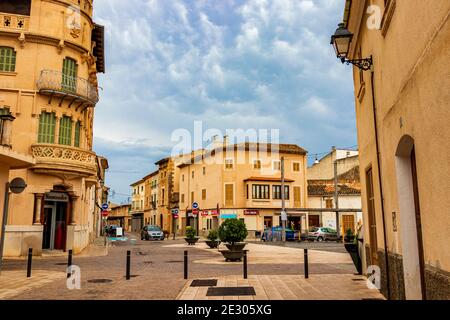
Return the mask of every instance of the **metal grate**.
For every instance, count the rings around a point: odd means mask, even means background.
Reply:
[[[91,279],[86,281],[89,283],[110,283],[113,281],[110,279]]]
[[[252,296],[256,295],[256,293],[253,287],[211,287],[210,289],[209,287],[206,296]]]
[[[213,287],[217,286],[217,279],[203,279],[199,280],[193,280],[191,284],[189,285],[192,287]]]

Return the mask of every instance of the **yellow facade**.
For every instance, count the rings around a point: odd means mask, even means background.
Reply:
[[[160,225],[157,219],[158,219],[157,209],[158,201],[157,194],[158,196],[158,171],[156,171],[143,178],[144,182],[144,225],[152,224],[153,225]]]
[[[307,207],[306,156],[306,151],[295,145],[268,145],[272,152],[266,152],[259,144],[246,144],[238,145],[229,145],[215,149],[211,152],[204,152],[203,156],[193,157],[191,162],[180,164],[179,183],[179,214],[178,223],[183,231],[187,225],[195,227],[200,235],[207,235],[208,230],[217,228],[224,219],[233,217],[244,220],[249,231],[249,238],[254,237],[263,232],[265,227],[280,226],[280,216],[282,204],[279,191],[274,197],[274,186],[281,186],[280,158],[285,157],[285,184],[289,190],[285,204],[290,221],[293,227],[306,231],[308,227],[307,222],[306,212],[298,210]],[[192,206],[194,202],[198,203],[200,212],[197,216],[192,214]]]
[[[450,128],[448,124],[450,117],[450,2],[446,0],[423,1],[419,0],[382,0],[364,1],[347,1],[344,21],[346,26],[354,35],[349,58],[354,59],[373,56],[373,71],[364,72],[354,67],[354,78],[356,113],[360,158],[365,237],[365,266],[376,265],[381,266],[382,292],[393,299],[450,299],[450,253],[448,249],[450,221],[448,193],[450,189]],[[368,5],[376,5],[381,9],[380,28],[369,28],[367,24]],[[375,133],[375,128],[378,132],[378,144]]]
[[[12,144],[17,152],[34,157],[36,163],[29,169],[12,171],[10,178],[23,177],[29,186],[23,194],[11,196],[10,213],[6,230],[5,256],[22,256],[31,246],[38,255],[44,249],[66,250],[73,249],[75,253],[85,248],[96,235],[99,222],[99,209],[96,204],[102,186],[99,180],[99,161],[92,149],[92,131],[94,107],[98,100],[98,94],[96,73],[104,71],[103,42],[103,28],[92,21],[92,0],[72,1],[25,0],[24,5],[18,8],[15,1],[3,1],[0,7],[11,12],[0,12],[0,45],[3,55],[8,57],[8,66],[0,65],[0,107],[8,110],[15,118],[12,130]],[[15,56],[13,65],[10,56]]]
[[[144,181],[146,180],[142,179],[132,184],[131,183],[132,191],[131,213],[132,217],[131,230],[133,232],[140,232],[143,226],[144,222],[144,213],[145,191],[146,186]]]

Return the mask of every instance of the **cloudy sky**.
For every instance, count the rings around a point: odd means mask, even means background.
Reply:
[[[95,20],[106,27],[106,75],[100,75],[101,99],[95,110],[94,148],[97,153],[107,157],[110,165],[107,183],[117,194],[111,201],[123,202],[131,192],[129,185],[155,169],[154,162],[168,155],[176,142],[171,140],[172,132],[180,127],[193,131],[194,121],[202,121],[204,129],[217,128],[223,132],[227,129],[248,128],[280,129],[280,142],[297,144],[308,150],[312,162],[315,154],[330,150],[331,146],[348,147],[356,145],[356,135],[351,68],[343,65],[335,58],[329,40],[343,14],[344,0],[95,0]]]

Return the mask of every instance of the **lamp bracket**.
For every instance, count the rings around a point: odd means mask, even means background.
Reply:
[[[369,58],[363,59],[358,59],[350,60],[345,58],[341,58],[342,63],[347,65],[351,64],[357,67],[362,70],[366,71],[371,70],[371,69],[373,65],[373,60],[371,55]]]

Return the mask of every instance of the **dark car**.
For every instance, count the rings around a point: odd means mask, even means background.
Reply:
[[[141,232],[141,240],[164,240],[165,238],[164,232],[163,232],[159,226],[153,225],[147,225],[146,227],[145,225]]]
[[[277,226],[265,230],[262,236],[262,240],[265,241],[271,241],[275,240],[280,241],[282,240],[282,228],[281,226]],[[289,241],[293,241],[298,239],[298,231],[296,231],[290,228],[286,227],[285,229],[286,235],[286,240]]]

